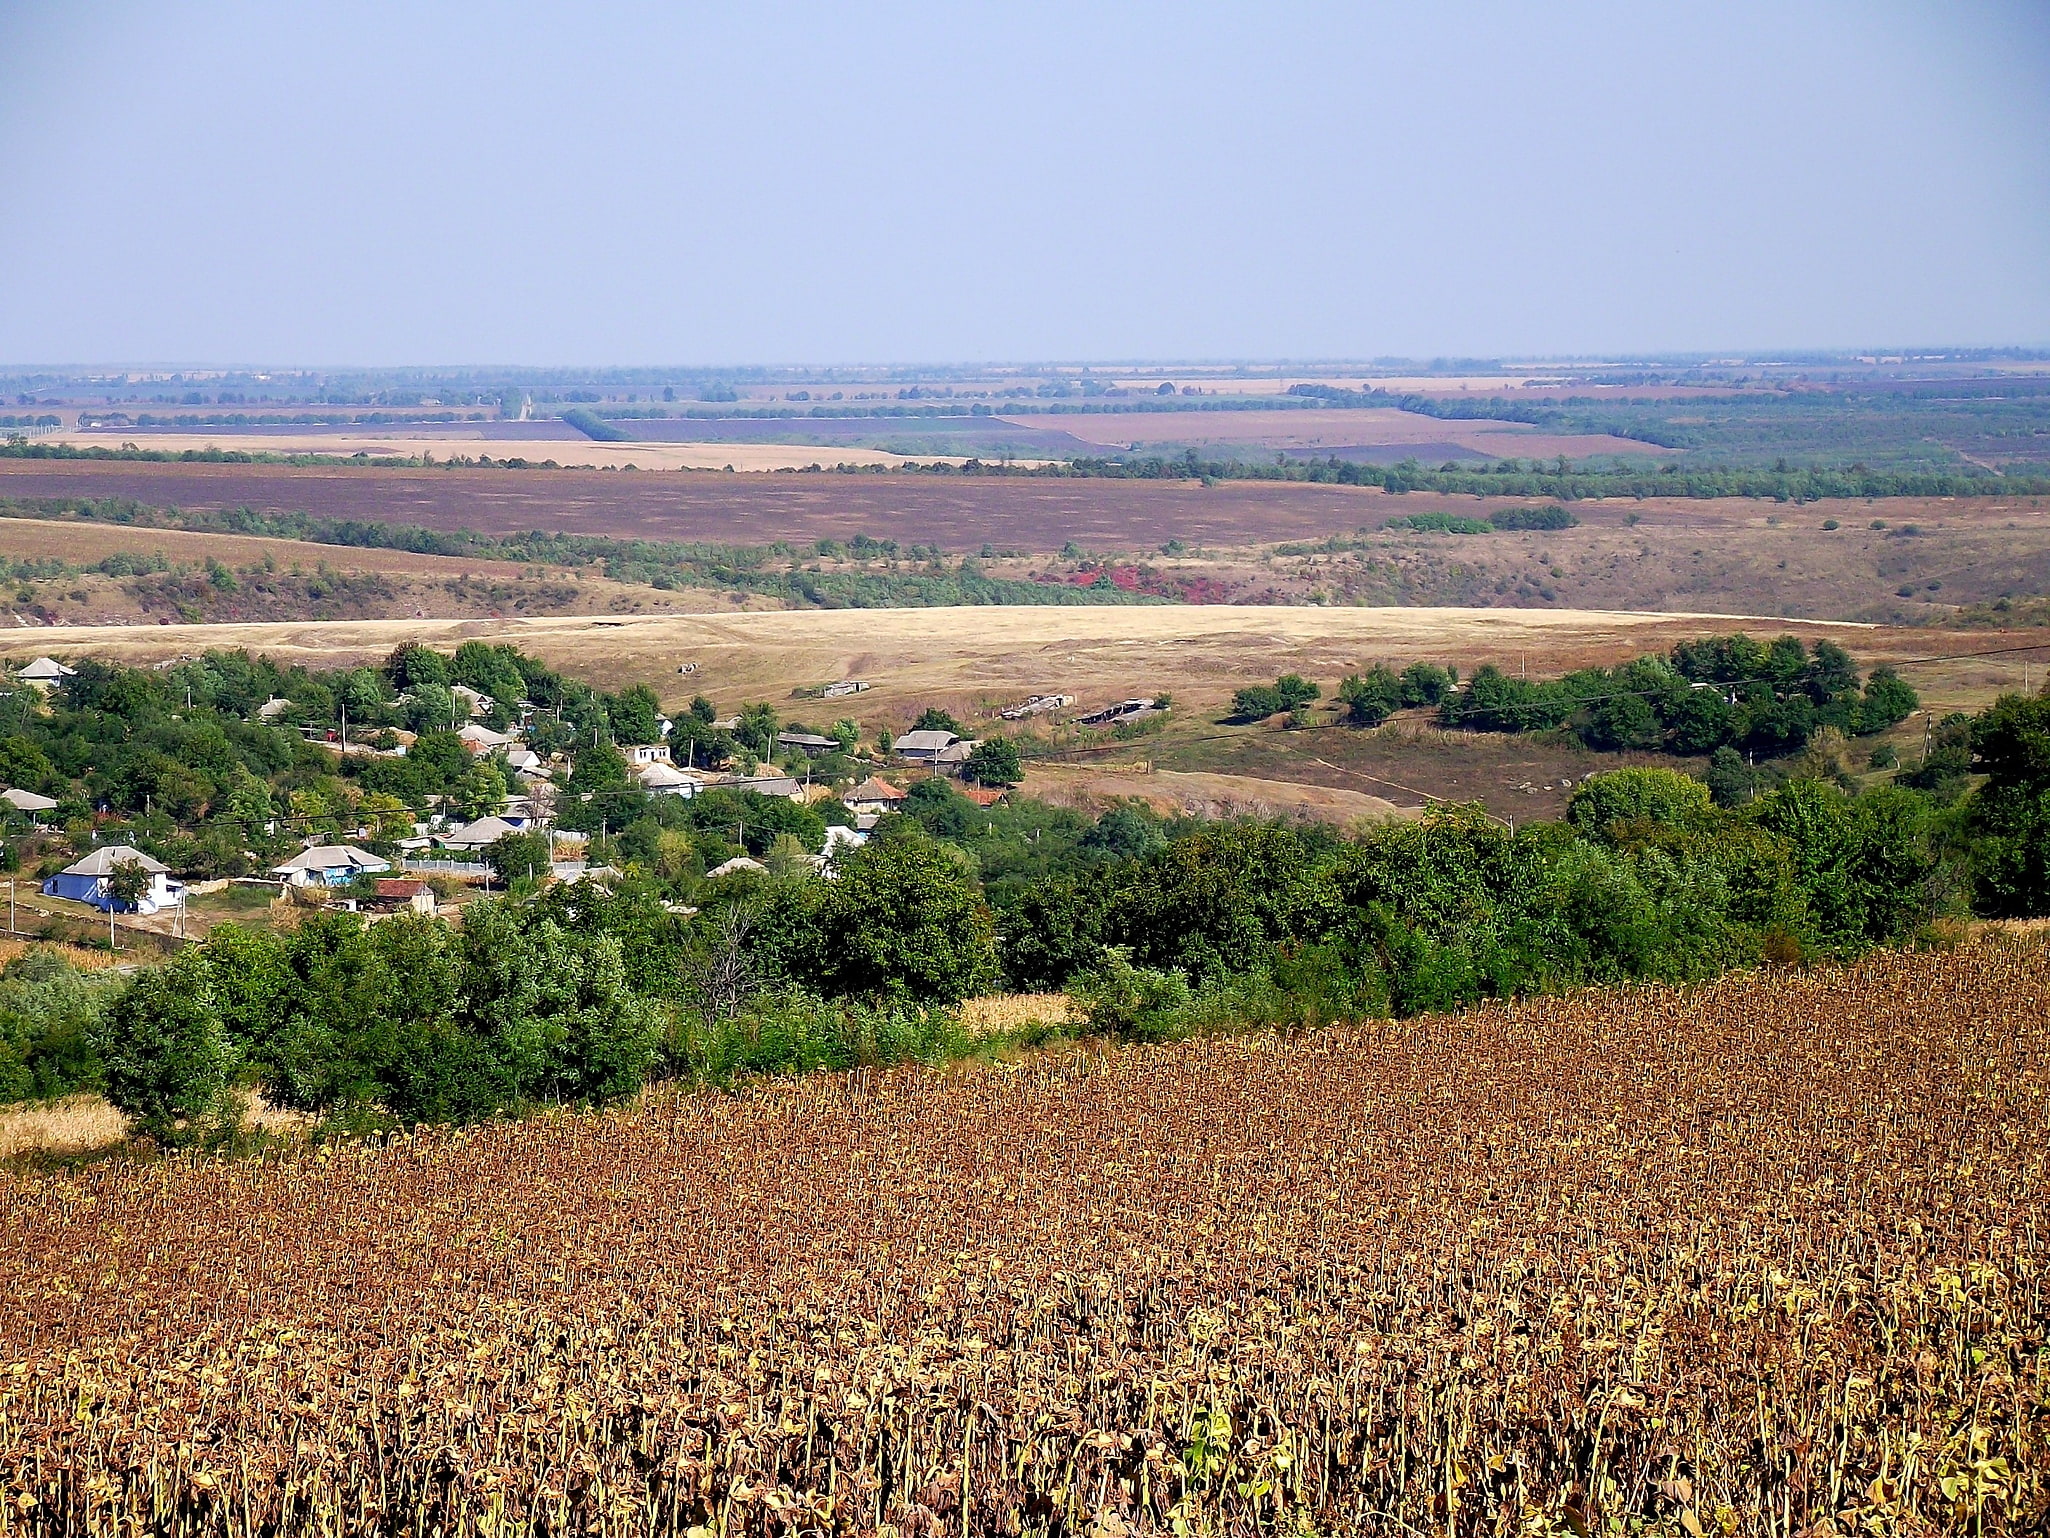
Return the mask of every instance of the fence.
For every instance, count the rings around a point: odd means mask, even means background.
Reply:
[[[413,873],[476,877],[482,877],[495,874],[494,868],[487,863],[449,860],[419,860],[402,858],[399,863],[401,870]]]

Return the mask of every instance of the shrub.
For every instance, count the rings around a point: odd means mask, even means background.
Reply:
[[[234,1085],[241,1062],[240,1048],[223,1027],[208,966],[202,954],[187,950],[162,966],[139,973],[94,1029],[91,1043],[102,1064],[106,1097],[129,1118],[132,1128],[161,1142],[206,1141],[233,1130],[240,1117]]]

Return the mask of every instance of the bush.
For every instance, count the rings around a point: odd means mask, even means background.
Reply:
[[[236,1129],[240,1108],[234,1085],[242,1061],[240,1046],[226,1032],[219,1012],[208,965],[201,953],[187,950],[162,966],[139,973],[92,1031],[92,1046],[102,1065],[105,1096],[130,1119],[132,1129],[164,1143],[208,1141]]]
[[[1068,990],[1091,1030],[1123,1040],[1160,1040],[1183,1031],[1193,996],[1186,975],[1178,970],[1160,970],[1132,965],[1129,950],[1122,947],[1109,947],[1095,966],[1072,981]]]
[[[1490,515],[1490,523],[1497,529],[1507,531],[1558,531],[1578,526],[1581,520],[1568,509],[1558,506],[1539,508],[1518,508],[1498,510]]]

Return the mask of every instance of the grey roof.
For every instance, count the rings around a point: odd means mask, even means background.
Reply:
[[[100,847],[64,870],[65,875],[103,877],[112,874],[117,865],[138,864],[153,874],[168,874],[169,867],[129,845]]]
[[[322,845],[309,848],[297,855],[271,868],[274,872],[347,868],[369,870],[390,869],[389,862],[355,846],[345,845]]]
[[[26,680],[58,679],[74,676],[75,671],[47,656],[39,656],[19,670],[19,676]]]
[[[795,778],[784,776],[762,776],[738,779],[733,783],[732,788],[769,796],[790,798],[801,795],[804,789]]]
[[[778,733],[776,740],[778,744],[796,747],[830,749],[836,749],[840,746],[836,739],[811,733],[787,731]]]
[[[912,731],[894,740],[894,749],[900,753],[935,753],[943,750],[960,740],[956,734],[950,731],[934,729]]]
[[[30,812],[53,810],[58,804],[55,799],[17,788],[0,791],[0,801],[4,801],[21,811]]]
[[[522,831],[500,817],[489,816],[440,835],[439,842],[450,847],[484,847],[496,842],[501,838]]]

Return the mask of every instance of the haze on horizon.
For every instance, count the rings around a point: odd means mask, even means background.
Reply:
[[[807,363],[1032,359],[1509,356],[2050,343],[2050,16],[2040,4],[1469,5],[1454,12],[1343,6],[782,7],[771,11],[361,5],[304,11],[254,5],[46,7],[0,0],[0,361],[27,363]]]

